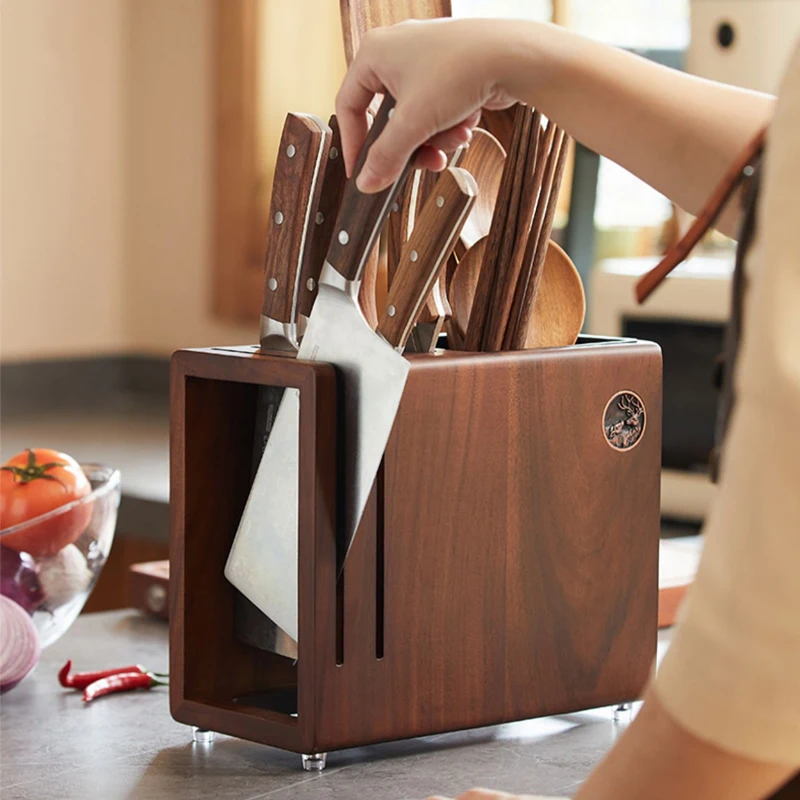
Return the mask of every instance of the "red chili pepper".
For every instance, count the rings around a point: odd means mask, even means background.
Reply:
[[[151,673],[135,672],[128,672],[111,675],[98,680],[86,687],[83,694],[83,702],[90,702],[96,698],[109,694],[142,688],[147,689],[159,685],[167,685],[167,683],[159,680]]]
[[[143,673],[147,672],[144,668],[139,665],[132,665],[99,671],[69,674],[72,663],[70,659],[58,673],[59,684],[66,688],[72,688],[80,690],[103,678],[119,674],[128,673]],[[166,674],[156,673],[149,673],[158,678],[168,677]]]
[[[84,689],[91,684],[100,679],[114,675],[124,673],[145,673],[144,669],[138,665],[132,665],[100,671],[69,674],[72,663],[70,659],[58,673],[58,678],[61,685],[66,688]]]

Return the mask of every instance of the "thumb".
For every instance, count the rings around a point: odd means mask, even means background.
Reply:
[[[409,112],[408,107],[398,103],[384,129],[370,148],[363,167],[356,180],[357,187],[364,193],[373,193],[381,191],[396,181],[419,147],[425,143],[430,136],[430,132],[421,124],[419,115]]]

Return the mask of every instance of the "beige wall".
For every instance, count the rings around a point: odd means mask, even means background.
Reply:
[[[2,121],[2,263],[0,267],[0,358],[6,361],[123,352],[167,354],[180,347],[248,343],[257,340],[257,326],[222,324],[212,313],[212,22],[213,0],[2,0]],[[276,0],[263,0],[263,16],[273,46],[261,63],[274,82],[265,116],[264,147],[273,151],[286,110],[329,112],[344,64],[338,29],[338,5],[327,0],[312,0],[316,12],[311,24]],[[312,51],[334,66],[317,79],[303,55],[312,38],[323,39],[330,38]]]
[[[127,346],[123,288],[125,193],[123,174],[125,71],[123,40],[124,0],[2,0],[0,44],[0,87],[2,107],[0,138],[2,225],[0,232],[0,352],[5,359],[115,351]]]
[[[231,326],[220,323],[211,313],[212,179],[212,0],[131,0],[129,5],[130,67],[128,137],[129,193],[130,210],[126,244],[129,261],[125,284],[129,297],[129,326],[132,346],[140,353],[169,353],[177,347],[249,343],[257,340],[256,326]]]
[[[0,356],[5,361],[118,352],[168,353],[179,347],[255,341],[255,329],[220,324],[211,314],[211,0],[2,0],[2,121],[2,254],[0,293]]]

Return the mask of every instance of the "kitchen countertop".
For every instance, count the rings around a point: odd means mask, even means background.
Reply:
[[[320,774],[302,772],[298,755],[219,735],[211,746],[191,743],[191,730],[170,718],[166,688],[111,696],[84,707],[79,694],[60,688],[55,674],[69,657],[79,671],[139,662],[156,671],[166,671],[168,662],[167,626],[131,611],[82,615],[61,640],[46,650],[36,670],[1,700],[0,795],[6,800],[85,800],[89,798],[151,800],[158,798],[195,799],[346,800],[421,800],[433,792],[452,796],[479,784],[509,791],[571,796],[618,736],[625,722],[615,722],[610,708],[330,753],[327,769]],[[661,633],[660,652],[665,648],[669,634]]]

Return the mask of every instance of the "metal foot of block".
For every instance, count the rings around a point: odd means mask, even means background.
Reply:
[[[213,743],[215,736],[215,732],[210,730],[206,730],[193,725],[192,732],[193,742],[198,744],[209,745]]]
[[[632,707],[632,703],[628,702],[620,703],[615,709],[613,718],[615,722],[629,722],[631,718]]]
[[[304,771],[315,771],[320,772],[325,769],[327,760],[327,753],[320,753],[316,754],[302,754],[302,763]]]

